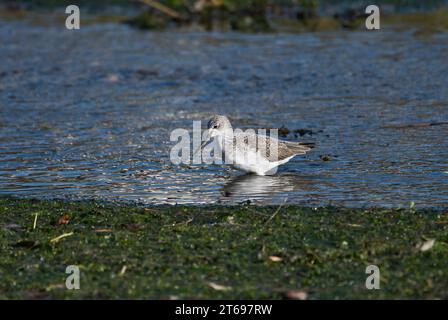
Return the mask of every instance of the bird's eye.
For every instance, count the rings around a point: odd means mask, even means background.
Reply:
[[[213,128],[216,128],[214,129],[218,128],[218,125],[214,125]]]

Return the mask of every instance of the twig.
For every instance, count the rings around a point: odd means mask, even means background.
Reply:
[[[287,197],[283,200],[285,201],[281,204],[280,205],[277,209],[265,223],[266,226],[277,214],[280,210],[281,208],[286,202],[288,198]]]
[[[245,208],[245,209],[255,214],[263,216],[265,216],[266,218],[267,214],[262,213],[255,210],[248,206],[246,207]]]
[[[33,226],[33,230],[35,230],[37,226],[37,220],[39,212],[36,212],[35,215]]]
[[[114,231],[111,229],[96,229],[95,232],[98,233],[110,233]]]
[[[74,234],[75,233],[71,232],[69,233],[65,233],[57,237],[50,240],[51,243],[57,242],[62,239],[66,237],[68,237]]]
[[[124,265],[119,273],[119,276],[123,276],[125,273],[127,269],[127,267],[128,266]]]
[[[156,1],[152,0],[135,0],[138,1],[154,8],[171,17],[174,18],[181,20],[185,19],[184,18],[181,14],[174,10]]]

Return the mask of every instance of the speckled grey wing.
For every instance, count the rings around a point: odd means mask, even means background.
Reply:
[[[311,143],[305,143],[284,141],[262,135],[257,135],[253,133],[243,133],[235,134],[234,141],[236,148],[242,150],[259,151],[263,155],[271,162],[275,162],[280,161],[295,155],[304,155],[315,145]],[[277,148],[277,153],[275,152],[275,148]]]
[[[266,154],[267,157],[270,162],[274,162],[283,160],[292,156],[299,155],[303,155],[312,149],[312,144],[305,144],[298,142],[294,142],[284,141],[269,137],[260,135],[258,139],[258,149],[262,154]],[[277,154],[275,154],[275,150],[271,149],[277,147]]]

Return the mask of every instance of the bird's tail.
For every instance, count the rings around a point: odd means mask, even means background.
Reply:
[[[296,154],[304,154],[309,151],[313,148],[315,147],[315,143],[299,142],[287,142],[289,148],[294,151],[298,153]]]

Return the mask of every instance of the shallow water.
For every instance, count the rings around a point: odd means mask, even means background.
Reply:
[[[61,26],[32,26],[27,22],[0,21],[0,194],[44,198],[97,199],[140,202],[145,204],[176,203],[202,204],[207,203],[233,204],[248,200],[261,204],[295,203],[314,206],[332,203],[349,206],[407,206],[412,201],[418,206],[448,206],[448,125],[394,127],[389,125],[448,121],[448,34],[443,33],[424,38],[416,37],[413,32],[343,32],[339,33],[254,35],[229,33],[141,32],[118,24],[102,24],[82,27],[80,31],[67,31]],[[230,168],[215,165],[175,166],[169,160],[169,150],[175,144],[168,139],[172,129],[180,128],[192,129],[192,120],[206,120],[213,113],[227,114],[237,128],[284,127],[291,129],[313,129],[314,135],[289,135],[287,139],[315,142],[318,146],[305,157],[297,157],[282,167],[275,177],[244,176]],[[320,155],[330,155],[331,161],[323,161]]]

